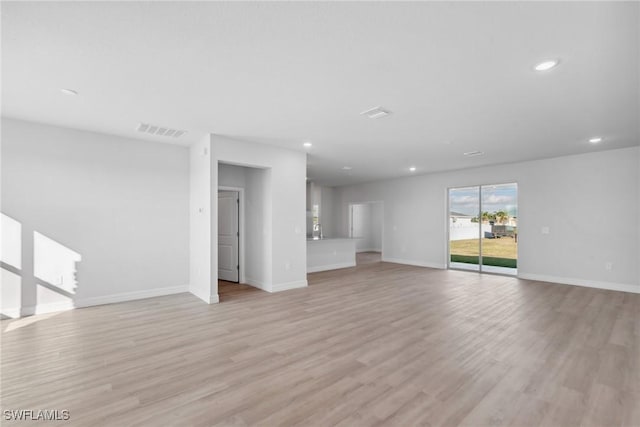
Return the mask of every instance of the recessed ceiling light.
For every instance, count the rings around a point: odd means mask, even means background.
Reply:
[[[390,114],[390,112],[386,110],[385,111],[382,107],[378,106],[362,112],[360,114],[368,117],[372,119],[384,117]]]
[[[594,137],[590,139],[589,138],[589,142],[593,144],[596,144],[602,142],[603,138],[601,137]]]
[[[70,89],[63,88],[59,90],[66,95],[71,95],[75,96],[78,95],[78,92],[74,90]]]
[[[480,156],[484,154],[484,152],[480,151],[472,151],[463,153],[465,155],[463,156],[471,157],[476,156]]]
[[[304,147],[309,148],[312,146],[312,143],[308,141],[306,142],[304,142],[303,145]]]
[[[416,167],[414,166],[413,166],[409,168],[409,171],[414,172],[416,171]]]
[[[348,170],[352,170],[352,167],[348,166],[343,166],[342,169],[348,171]]]
[[[550,60],[544,61],[535,65],[534,69],[537,71],[546,71],[551,69],[558,65],[559,61],[554,59],[555,60]]]

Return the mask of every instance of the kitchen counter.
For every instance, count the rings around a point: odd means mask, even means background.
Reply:
[[[307,238],[307,271],[308,273],[352,267],[356,266],[356,240],[351,238],[327,238],[319,239]]]

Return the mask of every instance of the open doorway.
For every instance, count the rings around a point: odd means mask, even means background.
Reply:
[[[450,188],[448,192],[449,222],[448,226],[449,268],[512,275],[517,275],[518,250],[517,183]]]
[[[383,248],[383,202],[364,202],[366,203],[350,204],[349,209],[349,237],[356,240],[356,265],[372,263],[381,261]]]
[[[218,237],[217,252],[218,292],[220,303],[261,293],[264,288],[264,261],[267,245],[264,230],[269,217],[267,212],[269,208],[266,199],[269,169],[251,167],[218,162]]]
[[[244,238],[244,188],[223,187],[218,190],[218,294],[221,302],[227,301],[260,292],[259,290],[252,286],[244,284],[244,244],[241,234]]]

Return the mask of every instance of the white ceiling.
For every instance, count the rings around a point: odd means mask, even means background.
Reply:
[[[324,185],[339,185],[407,175],[411,164],[421,173],[557,156],[640,144],[639,117],[639,2],[458,2],[444,3],[352,2],[256,3],[154,2],[94,3],[88,2],[2,3],[2,99],[4,116],[138,138],[135,128],[140,121],[189,131],[180,141],[187,145],[209,132],[301,150],[305,140],[314,142],[309,157],[309,177]],[[379,105],[393,111],[392,116],[371,120],[358,113]],[[531,68],[546,58],[561,58],[560,66],[543,74]],[[461,154],[473,150],[485,151],[485,156],[467,158]],[[597,134],[606,140],[597,146],[585,141]],[[78,97],[61,94],[60,87],[79,91]],[[150,141],[168,141],[164,137],[149,136]]]

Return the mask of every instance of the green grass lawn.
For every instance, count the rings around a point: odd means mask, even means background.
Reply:
[[[483,264],[487,265],[513,268],[517,268],[517,244],[514,238],[507,237],[496,239],[482,239],[483,255]],[[470,239],[466,240],[450,241],[451,262],[458,262],[474,264],[478,264],[478,254],[479,250],[478,239]]]

